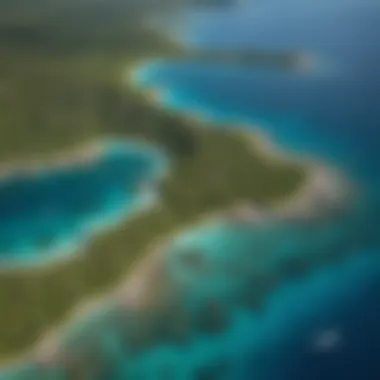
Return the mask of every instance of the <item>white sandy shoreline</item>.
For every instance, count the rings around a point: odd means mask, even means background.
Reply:
[[[295,219],[304,220],[328,214],[333,211],[347,208],[354,197],[356,190],[353,184],[342,171],[330,165],[312,157],[285,150],[275,144],[273,140],[258,128],[250,131],[242,128],[237,130],[243,137],[247,143],[266,157],[271,159],[275,162],[280,162],[299,165],[305,168],[307,177],[305,183],[293,194],[285,201],[278,202],[273,204],[272,217],[276,218]]]
[[[100,154],[106,146],[104,144],[97,142],[90,142],[73,148],[68,151],[60,152],[54,154],[48,158],[35,158],[29,161],[24,160],[19,162],[15,161],[0,164],[0,180],[4,180],[14,176],[15,175],[21,175],[34,174],[52,169],[59,169],[69,167],[72,165],[81,164],[88,164],[92,162],[94,158]]]
[[[21,177],[29,175],[45,174],[52,170],[58,171],[78,165],[91,165],[104,153],[114,147],[121,147],[132,153],[135,151],[144,154],[146,153],[154,155],[158,170],[152,181],[155,182],[161,180],[170,174],[170,164],[164,154],[157,146],[145,141],[130,139],[126,139],[118,140],[114,138],[107,138],[86,143],[73,149],[60,152],[51,157],[22,164],[13,163],[5,167],[2,172],[0,168],[0,181],[9,180],[16,175]],[[34,272],[47,270],[52,267],[70,260],[80,260],[84,246],[78,246],[75,244],[69,244],[62,248],[55,249],[51,257],[45,257],[43,262],[31,260],[19,261],[21,262],[5,261],[1,262],[0,269],[0,274],[6,272]],[[129,220],[134,217],[139,215],[157,201],[155,199],[154,202],[141,199],[136,205],[129,216]],[[101,233],[105,233],[113,228],[115,223],[108,219],[106,223],[98,223],[91,228],[96,234]],[[74,252],[78,253],[75,255],[71,254]]]
[[[180,234],[184,229],[205,224],[216,223],[224,219],[231,220],[231,209],[228,210],[221,210],[211,215],[203,215],[189,226],[182,226],[159,241],[153,242],[146,255],[136,261],[134,265],[129,269],[125,279],[112,291],[84,302],[77,306],[74,311],[64,324],[52,328],[31,351],[25,355],[23,359],[19,358],[13,361],[7,361],[6,365],[14,364],[24,360],[29,360],[52,365],[62,359],[62,354],[59,349],[60,339],[71,327],[107,305],[114,303],[115,305],[119,304],[121,308],[138,308],[143,307],[152,288],[152,279],[162,267],[163,257],[165,248],[171,240]],[[274,206],[272,210],[263,212],[253,204],[241,203],[233,206],[232,210],[237,217],[237,221],[242,220],[248,222],[260,222],[265,220],[282,218],[289,219],[299,219],[312,218],[315,211],[314,202],[321,192],[325,194],[335,194],[336,196],[328,200],[328,206],[337,203],[347,205],[347,182],[343,175],[339,174],[328,168],[314,162],[309,162],[309,178],[299,190],[285,202]],[[254,139],[255,146],[259,145],[266,154],[271,154],[274,159],[289,160],[293,161],[297,158],[282,155],[261,135],[259,139],[249,133],[248,143]],[[317,210],[319,213],[320,205]]]
[[[146,251],[146,255],[139,259],[130,267],[124,280],[110,292],[92,298],[77,305],[65,322],[47,332],[36,346],[27,353],[12,360],[4,361],[4,366],[14,365],[26,360],[52,365],[62,359],[62,352],[60,352],[60,340],[70,328],[98,310],[112,303],[118,304],[122,308],[139,308],[144,306],[152,287],[152,279],[162,267],[165,248],[169,242],[186,228],[205,223],[215,223],[231,216],[231,209],[227,210],[223,209],[211,215],[201,215],[199,219],[188,226],[180,226],[177,230],[154,242]],[[254,204],[240,203],[233,207],[238,220],[250,222],[259,222],[273,218],[298,219],[313,218],[320,209],[320,200],[326,208],[326,216],[333,207],[346,207],[351,195],[352,186],[341,172],[313,160],[302,157],[302,161],[308,173],[308,178],[298,191],[285,201],[275,205],[268,211],[263,211]],[[299,157],[283,152],[277,147],[262,133],[240,131],[247,144],[253,144],[262,151],[264,156],[277,160],[299,163]],[[93,155],[93,150],[89,150]]]
[[[30,160],[14,161],[7,163],[0,163],[0,180],[5,180],[16,175],[22,176],[22,175],[42,173],[51,170],[55,170],[64,169],[76,165],[82,164],[87,165],[93,163],[95,159],[108,150],[114,144],[123,145],[127,148],[133,148],[158,152],[157,147],[149,142],[135,139],[123,139],[110,137],[105,138],[95,139],[91,141],[80,144],[69,149],[60,150],[56,153],[49,155],[42,154],[40,158],[35,158]]]
[[[273,161],[304,166],[308,177],[305,184],[294,194],[284,202],[277,203],[274,210],[266,214],[264,218],[282,218],[291,219],[298,218],[302,219],[309,218],[322,212],[321,207],[333,209],[339,209],[346,206],[352,200],[355,190],[353,185],[339,169],[331,167],[331,163],[322,162],[320,158],[313,158],[308,155],[303,155],[283,148],[274,143],[274,139],[258,127],[253,129],[251,124],[228,122],[228,124],[238,124],[232,130],[241,135],[248,144],[248,148],[251,147]],[[149,60],[144,59],[127,68],[127,80],[137,92],[143,94],[146,100],[154,106],[159,108],[165,98],[165,91],[161,88],[142,88],[138,86],[138,76],[140,68],[159,64],[163,59]],[[209,123],[219,123],[208,119],[200,110],[199,114],[194,111],[180,111],[181,115],[192,120],[202,127]],[[260,219],[263,217],[256,205],[244,203],[235,206],[244,217],[250,215],[254,218]]]

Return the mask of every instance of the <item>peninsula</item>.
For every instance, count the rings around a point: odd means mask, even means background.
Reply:
[[[5,365],[20,360],[55,326],[63,325],[76,309],[88,299],[109,293],[135,268],[134,264],[147,255],[155,242],[207,216],[230,208],[240,202],[250,202],[264,208],[279,203],[285,203],[314,176],[315,172],[306,165],[287,160],[273,160],[271,155],[252,145],[250,140],[238,132],[224,128],[205,128],[202,122],[162,109],[124,81],[126,67],[131,67],[142,59],[181,56],[184,48],[168,42],[154,31],[144,27],[144,21],[151,10],[148,6],[114,0],[103,2],[91,2],[59,1],[15,0],[0,4],[0,19],[0,160],[8,171],[20,169],[14,162],[34,162],[71,149],[79,144],[106,139],[136,139],[156,146],[169,157],[171,170],[159,186],[159,203],[103,234],[99,234],[88,243],[83,253],[53,266],[27,270],[0,271],[0,363]]]

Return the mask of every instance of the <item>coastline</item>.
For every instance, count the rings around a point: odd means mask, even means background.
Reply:
[[[143,97],[146,102],[151,106],[156,108],[160,108],[160,104],[162,104],[165,98],[165,89],[157,87],[151,88],[141,88],[140,83],[141,83],[140,72],[141,68],[150,66],[158,64],[165,59],[157,57],[153,59],[147,58],[146,57],[134,62],[127,67],[124,72],[124,81],[127,87],[128,87]]]
[[[114,302],[122,307],[129,307],[136,308],[149,306],[149,302],[150,280],[157,272],[162,263],[163,253],[167,241],[176,236],[185,229],[205,223],[214,223],[230,217],[229,210],[223,209],[211,214],[202,214],[190,223],[180,225],[158,241],[153,242],[137,260],[128,268],[127,273],[119,285],[113,286],[111,290],[96,296],[84,299],[76,305],[62,323],[58,323],[50,328],[39,341],[36,345],[24,353],[2,361],[0,368],[7,367],[30,360],[51,365],[60,360],[60,339],[70,327],[78,323],[90,315]],[[274,204],[272,208],[263,216],[255,205],[243,205],[243,209],[253,211],[254,217],[248,218],[247,222],[260,222],[269,218],[281,217],[304,220],[305,216],[308,218],[313,217],[314,208],[312,207],[316,195],[314,190],[319,187],[321,178],[323,178],[322,188],[324,193],[329,193],[333,188],[338,189],[339,201],[344,198],[346,183],[343,179],[343,175],[339,174],[340,179],[331,186],[334,175],[328,174],[333,172],[328,166],[323,165],[316,160],[302,158],[302,163],[306,162],[305,169],[308,173],[309,179],[298,188],[296,192],[278,204]],[[262,133],[258,135],[244,131],[235,131],[240,133],[246,142],[260,148],[264,157],[268,157],[285,162],[299,163],[299,157],[277,147]],[[58,162],[71,164],[74,162],[68,156],[60,154]],[[45,162],[35,166],[41,170],[56,166]],[[98,152],[98,148],[88,150],[92,159],[94,153]],[[159,106],[159,98],[151,99],[155,106]],[[240,219],[239,214],[237,219],[246,220],[245,215]],[[91,147],[91,144],[85,144],[86,147]],[[83,157],[79,155],[79,163]],[[84,155],[87,160],[89,155]],[[142,89],[137,89],[143,93]]]
[[[161,273],[163,268],[164,250],[172,240],[186,229],[219,222],[224,220],[240,222],[257,223],[280,218],[301,221],[319,216],[320,208],[315,209],[314,203],[320,192],[327,193],[334,192],[337,196],[331,202],[338,202],[340,206],[347,207],[347,181],[341,173],[337,178],[333,170],[310,159],[304,169],[309,170],[308,180],[293,194],[279,204],[275,204],[268,210],[263,210],[256,205],[238,202],[233,208],[219,210],[211,214],[203,214],[198,218],[187,225],[181,225],[175,230],[153,242],[146,250],[146,254],[142,255],[128,269],[127,273],[119,284],[113,287],[112,290],[83,301],[77,305],[64,322],[56,325],[49,329],[35,346],[25,354],[5,361],[0,366],[4,368],[26,361],[30,361],[49,366],[62,361],[64,353],[60,351],[60,340],[71,328],[100,310],[112,305],[117,308],[123,309],[127,308],[138,309],[152,306],[151,291],[157,292],[157,288],[151,286],[154,278]],[[260,145],[263,154],[272,156],[273,160],[297,161],[296,157],[277,149],[272,142],[261,133],[259,137],[255,134],[243,131],[242,135],[248,144]],[[328,216],[329,209],[323,216]]]
[[[79,324],[91,316],[100,311],[110,307],[122,311],[126,309],[140,310],[154,306],[160,300],[152,296],[152,292],[157,293],[157,283],[154,287],[150,286],[158,276],[163,275],[164,265],[164,252],[172,240],[181,234],[184,230],[203,225],[213,224],[225,219],[225,212],[223,210],[210,214],[202,215],[186,225],[180,226],[165,237],[160,237],[147,248],[147,253],[137,260],[128,268],[128,272],[118,285],[114,286],[112,290],[86,300],[77,306],[65,322],[60,325],[51,328],[39,342],[21,360],[32,360],[38,364],[51,366],[61,362],[65,357],[65,351],[61,351],[60,346],[61,337],[65,335],[73,326]],[[8,361],[7,365],[20,362],[20,358],[13,361]]]
[[[88,164],[92,163],[95,157],[100,154],[105,148],[104,144],[97,142],[89,142],[80,146],[76,146],[65,152],[59,152],[48,158],[35,158],[30,161],[25,161],[5,163],[0,164],[0,180],[5,180],[15,175],[23,175],[36,174],[54,169],[63,169],[72,165],[83,164]]]
[[[0,370],[12,370],[12,367],[27,362],[34,362],[37,364],[50,366],[61,362],[64,354],[61,350],[60,345],[61,339],[73,326],[82,322],[90,316],[108,305],[112,302],[112,295],[114,291],[91,297],[79,303],[72,311],[63,323],[59,323],[52,327],[44,333],[43,337],[30,349],[26,350],[23,354],[0,361]],[[142,259],[137,259],[134,264],[131,265],[127,272],[132,271],[139,264]],[[130,274],[129,272],[127,275],[127,282]]]
[[[119,283],[110,290],[102,294],[91,297],[83,301],[77,305],[63,323],[60,323],[50,328],[38,342],[33,347],[22,354],[12,358],[0,362],[0,370],[4,370],[15,365],[30,361],[49,366],[60,362],[65,353],[60,351],[60,346],[61,338],[75,325],[79,324],[97,312],[110,306],[122,309],[129,308],[139,309],[151,305],[145,301],[149,300],[149,293],[152,289],[148,286],[156,276],[159,269],[162,268],[164,250],[171,239],[183,231],[183,229],[206,222],[208,223],[219,221],[222,214],[211,215],[202,216],[196,221],[187,226],[181,226],[176,231],[172,231],[167,237],[161,238],[151,244],[147,249],[148,253],[135,260],[129,267],[125,276]]]
[[[58,152],[49,156],[43,155],[39,158],[34,158],[29,161],[23,160],[18,162],[14,161],[7,163],[0,163],[0,180],[6,180],[10,177],[17,175],[39,174],[51,170],[62,170],[75,165],[88,165],[94,162],[98,156],[106,152],[111,147],[116,144],[123,145],[129,149],[149,150],[156,154],[160,150],[155,145],[145,141],[129,138],[124,141],[119,141],[111,136],[106,138],[99,138]]]
[[[154,145],[144,141],[129,139],[125,139],[125,141],[118,141],[112,138],[108,138],[103,141],[96,140],[82,145],[70,150],[59,152],[53,157],[37,160],[31,163],[20,166],[16,164],[9,165],[5,171],[0,170],[0,181],[6,181],[12,178],[15,174],[21,176],[44,174],[52,170],[58,171],[79,165],[90,165],[96,161],[97,157],[101,155],[114,146],[124,149],[128,149],[131,153],[135,151],[152,155],[157,156],[156,172],[151,181],[157,182],[170,175],[170,164],[164,154]],[[50,268],[70,260],[75,261],[80,260],[85,250],[85,246],[68,244],[68,246],[57,248],[52,256],[41,261],[35,262],[32,260],[17,262],[12,262],[2,261],[0,268],[0,273],[19,273],[32,272],[34,273],[46,271]],[[138,216],[157,203],[156,197],[149,197],[140,196],[130,210],[127,220]],[[94,235],[105,234],[117,225],[121,216],[118,214],[112,220],[108,219],[104,222],[100,222],[92,223],[89,227]]]
[[[317,199],[321,198],[324,207],[338,209],[345,208],[355,195],[356,190],[351,182],[341,170],[332,166],[332,164],[306,154],[301,154],[286,148],[279,146],[269,134],[261,130],[259,126],[253,129],[251,124],[247,129],[246,124],[237,122],[238,127],[233,129],[236,134],[240,135],[249,148],[263,154],[266,159],[271,159],[273,163],[297,164],[301,163],[307,173],[307,181],[289,199],[272,205],[272,209],[265,217],[292,219],[297,218],[308,219],[321,212]],[[155,60],[143,59],[127,69],[127,82],[133,89],[144,96],[146,101],[159,109],[165,98],[165,90],[159,87],[147,88],[147,89],[139,87],[138,82],[139,69],[160,63],[159,59]],[[181,116],[188,118],[203,128],[207,128],[207,124],[218,124],[217,121],[210,120],[200,112],[200,116],[195,112],[180,112]],[[258,219],[263,218],[257,205],[243,204],[236,207],[241,210],[241,214],[252,214],[254,220],[256,215]]]
[[[282,148],[276,144],[272,138],[258,128],[249,132],[247,129],[239,128],[238,132],[247,143],[250,148],[260,152],[275,163],[301,163],[307,173],[307,177],[306,182],[297,189],[295,193],[287,200],[272,204],[272,217],[276,218],[295,219],[312,219],[326,213],[347,208],[351,202],[355,197],[357,190],[354,185],[341,170],[323,161],[305,154],[301,154]]]
[[[375,341],[356,354],[363,342],[371,343],[376,332],[376,295],[380,287],[380,168],[376,164],[377,93],[375,80],[380,61],[376,46],[366,46],[373,38],[380,10],[373,0],[360,4],[319,4],[313,8],[292,4],[273,18],[271,6],[239,4],[239,10],[200,9],[188,18],[178,11],[161,18],[163,7],[120,4],[53,4],[47,8],[10,6],[11,19],[3,17],[4,57],[0,64],[4,82],[0,89],[3,148],[0,163],[0,181],[5,209],[19,224],[3,218],[2,245],[9,256],[19,257],[20,267],[7,269],[0,259],[0,380],[59,378],[89,378],[209,377],[217,379],[237,375],[272,377],[352,377],[380,373]],[[46,205],[42,202],[30,207],[6,206],[8,192],[10,201],[35,199],[29,190],[36,187],[36,198],[53,195],[44,183],[56,178],[66,193],[66,174],[73,179],[73,193],[81,191],[72,210],[90,221],[88,233],[81,234],[82,222],[68,223],[59,214],[45,217],[64,225],[29,228]],[[288,67],[268,57],[241,64],[215,59],[187,63],[186,56],[191,48],[211,51],[219,48],[220,52],[237,49],[288,55]],[[147,142],[172,158],[166,167],[168,178],[160,182],[151,154],[122,153],[122,147],[101,152],[109,135]],[[107,175],[125,178],[122,195],[114,194]],[[110,206],[95,199],[102,191],[110,193]],[[125,83],[124,70],[130,67],[137,81]],[[190,21],[190,30],[166,30],[173,21],[179,29]],[[90,184],[79,187],[95,171],[93,191]],[[145,171],[133,163],[141,160],[147,163]],[[97,182],[99,169],[104,165],[104,176]],[[87,173],[81,182],[73,173]],[[120,161],[120,171],[111,167]],[[228,23],[237,30],[226,30]]]

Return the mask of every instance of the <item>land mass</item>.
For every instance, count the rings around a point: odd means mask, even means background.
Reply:
[[[137,139],[159,146],[171,161],[171,173],[159,186],[160,203],[111,230],[97,236],[87,245],[85,251],[58,265],[38,269],[5,271],[0,273],[0,362],[5,363],[22,357],[53,327],[64,323],[76,307],[92,297],[110,292],[148,251],[152,243],[210,214],[228,209],[241,202],[259,205],[263,208],[289,200],[310,178],[309,168],[295,161],[275,160],[256,147],[243,134],[222,128],[207,129],[202,122],[165,110],[154,104],[145,95],[123,81],[126,66],[131,67],[143,58],[170,57],[183,54],[183,47],[167,41],[154,31],[144,27],[148,7],[135,5],[133,9],[116,0],[106,2],[85,2],[79,7],[76,2],[57,2],[56,7],[43,0],[17,1],[0,4],[0,14],[12,15],[0,18],[0,159],[8,168],[20,160],[28,161],[71,149],[79,144],[108,138]]]

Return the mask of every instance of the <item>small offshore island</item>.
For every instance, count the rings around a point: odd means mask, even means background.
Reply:
[[[33,347],[38,343],[48,341],[49,356],[52,352],[50,331],[65,323],[75,310],[82,310],[82,304],[89,299],[96,299],[95,305],[99,305],[98,297],[109,300],[112,293],[121,304],[134,307],[144,304],[145,294],[157,291],[151,274],[159,260],[162,244],[179,231],[204,219],[228,217],[242,222],[259,222],[263,219],[282,217],[298,220],[313,217],[316,211],[324,216],[332,210],[341,209],[347,201],[347,184],[340,174],[316,163],[299,163],[296,158],[286,159],[281,155],[277,157],[259,137],[253,141],[243,133],[223,128],[205,128],[204,122],[162,109],[145,94],[123,81],[126,66],[130,69],[144,59],[181,56],[184,48],[168,42],[154,31],[144,28],[140,22],[147,12],[144,6],[123,4],[114,0],[104,4],[64,2],[58,6],[36,6],[38,15],[30,0],[22,15],[17,14],[18,6],[0,12],[9,16],[0,19],[0,120],[1,124],[0,159],[9,171],[14,162],[32,160],[70,149],[79,144],[111,138],[120,140],[131,139],[146,142],[159,148],[170,160],[170,173],[158,184],[159,202],[122,222],[106,233],[92,237],[81,256],[74,255],[54,266],[0,272],[0,362],[5,365],[37,357]],[[39,360],[43,351],[37,351]],[[53,345],[58,344],[54,336]],[[131,277],[125,278],[132,270]]]

